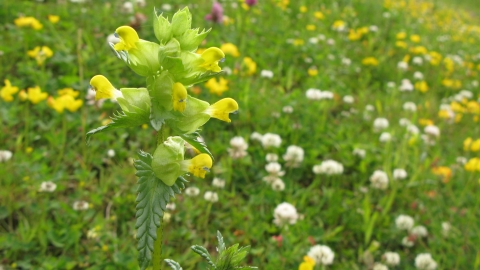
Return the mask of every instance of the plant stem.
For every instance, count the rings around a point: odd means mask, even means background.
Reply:
[[[163,220],[163,214],[160,221],[160,226],[158,227],[156,233],[158,234],[154,243],[154,247],[152,259],[153,266],[153,270],[160,270],[161,268],[161,261],[162,263],[161,257],[163,241],[163,229],[164,225]],[[165,131],[165,125],[162,125],[161,129],[158,131],[157,136],[157,146],[161,144],[165,141],[164,135]]]

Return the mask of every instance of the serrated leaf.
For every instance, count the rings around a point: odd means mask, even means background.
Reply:
[[[220,255],[226,248],[224,241],[224,239],[221,233],[219,232],[221,231],[217,231],[218,248],[218,251]]]
[[[154,247],[154,243],[157,237],[157,229],[163,221],[163,216],[166,206],[170,199],[175,193],[179,194],[181,192],[175,192],[184,188],[185,178],[179,177],[174,185],[175,189],[164,184],[160,179],[156,177],[152,169],[151,165],[153,158],[151,154],[139,151],[139,159],[135,161],[134,165],[137,170],[136,174],[138,177],[138,195],[136,200],[137,204],[136,209],[136,224],[138,245],[137,248],[139,252],[138,259],[141,269],[144,269],[150,265],[152,258]]]
[[[180,265],[180,264],[175,261],[174,261],[170,259],[165,259],[164,261],[174,270],[183,270],[183,269]]]
[[[210,254],[209,253],[207,249],[202,246],[196,245],[195,245],[190,248],[196,253],[203,257],[207,262],[209,264],[215,269],[216,269],[216,266],[212,259]]]
[[[200,136],[197,129],[197,131],[196,132],[188,134],[180,134],[179,136],[202,153],[205,153],[209,155],[212,159],[212,161],[215,161],[213,154],[209,151],[205,142],[199,140]]]

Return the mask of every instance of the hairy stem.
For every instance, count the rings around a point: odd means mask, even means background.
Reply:
[[[161,257],[163,241],[163,229],[164,225],[163,220],[163,215],[162,215],[160,223],[160,225],[157,229],[157,237],[154,243],[154,248],[152,260],[153,266],[153,270],[160,270],[161,268]],[[162,144],[165,140],[164,136],[165,130],[165,125],[162,125],[161,129],[158,131],[157,136],[157,145],[158,145]]]

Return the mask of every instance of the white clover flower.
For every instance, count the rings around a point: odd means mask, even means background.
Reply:
[[[107,156],[110,158],[113,158],[115,155],[115,151],[113,149],[109,149],[107,152]]]
[[[412,239],[408,236],[404,236],[406,237],[402,238],[402,240],[401,244],[406,247],[411,247],[415,244],[413,239]]]
[[[459,92],[459,96],[460,95],[467,99],[472,99],[473,97],[473,93],[470,91],[466,90],[462,90]]]
[[[11,159],[13,155],[11,151],[5,150],[0,150],[0,163],[5,162]]]
[[[204,199],[210,202],[214,203],[218,201],[218,194],[216,192],[210,191],[206,191],[204,195]]]
[[[308,39],[309,43],[313,44],[317,44],[319,41],[320,40],[316,37],[312,37]]]
[[[392,15],[388,12],[385,12],[382,14],[384,18],[390,18],[391,16]]]
[[[261,134],[257,132],[253,132],[250,136],[250,139],[256,141],[260,141],[261,143],[263,136],[262,134],[261,136]]]
[[[355,103],[354,102],[354,97],[349,95],[347,95],[343,97],[343,102],[349,104]]]
[[[270,162],[272,163],[268,163],[265,167],[265,170],[268,172],[270,176],[274,176],[279,177],[277,176],[282,176],[286,173],[283,171],[281,171],[281,166],[279,163],[275,162]]]
[[[423,253],[418,255],[417,255],[415,259],[415,267],[420,270],[434,270],[437,268],[437,264],[433,259],[430,253]]]
[[[429,125],[424,128],[424,132],[428,135],[432,137],[434,137],[438,138],[440,135],[440,131],[438,127],[433,125]]]
[[[311,88],[306,91],[306,97],[311,100],[320,100],[321,98],[321,90],[317,89],[316,89]]]
[[[212,182],[212,184],[214,187],[221,188],[223,189],[225,186],[225,182],[226,184],[225,180],[215,177]]]
[[[231,148],[228,149],[229,154],[232,159],[239,159],[244,157],[248,155],[247,154],[248,145],[243,137],[237,136],[230,140],[230,144]]]
[[[415,56],[414,58],[413,56],[412,62],[413,64],[418,65],[422,65],[423,63],[423,59],[421,57]]]
[[[403,109],[406,111],[415,112],[417,111],[417,107],[415,103],[411,102],[407,102],[403,104]]]
[[[395,180],[399,180],[406,179],[408,175],[406,171],[406,170],[399,168],[395,169],[394,169],[393,173],[393,177]]]
[[[389,81],[391,82],[387,82],[387,87],[390,88],[394,88],[396,86],[395,82]]]
[[[276,178],[272,183],[271,181],[271,186],[274,191],[283,191],[285,189],[285,185],[283,181],[279,178]]]
[[[335,40],[330,38],[328,39],[327,39],[326,43],[331,46],[335,45]]]
[[[379,141],[383,143],[391,141],[392,137],[390,133],[386,132],[385,132],[381,133],[381,134],[379,138]]]
[[[173,211],[176,209],[176,204],[172,202],[170,204],[169,202],[166,206],[166,210]]]
[[[472,87],[476,87],[475,88],[479,86],[479,82],[476,80],[475,80],[471,82]]]
[[[379,30],[378,26],[374,25],[370,25],[372,26],[369,26],[369,31],[373,32],[377,32]]]
[[[266,78],[270,79],[273,78],[274,74],[273,71],[269,70],[261,70],[260,75],[262,78]]]
[[[376,118],[373,123],[374,130],[377,132],[378,132],[385,129],[389,127],[389,121],[385,118]]]
[[[73,204],[73,208],[75,211],[79,211],[86,210],[89,208],[89,203],[85,201],[75,201]]]
[[[45,181],[47,182],[42,182],[40,186],[39,192],[53,192],[55,191],[57,186],[54,182],[50,181]]]
[[[375,109],[373,105],[367,104],[365,108],[366,111],[374,111]]]
[[[292,106],[284,106],[282,109],[283,112],[287,114],[291,114],[293,111],[294,110]]]
[[[200,192],[199,188],[195,187],[187,187],[185,190],[185,194],[190,197],[194,197],[198,196]]]
[[[115,44],[120,42],[120,39],[119,38],[114,35],[116,34],[112,34],[108,35],[106,40],[108,45],[110,43],[111,43]]]
[[[407,231],[412,229],[414,224],[414,219],[411,217],[407,215],[400,215],[396,218],[395,222],[396,226],[399,230],[407,230]]]
[[[291,225],[296,223],[299,217],[299,216],[295,207],[289,203],[283,202],[276,207],[274,211],[274,221],[273,219],[274,224],[280,227],[284,226],[285,225]]]
[[[411,121],[405,118],[401,118],[399,121],[399,125],[402,126],[407,126],[411,124]]]
[[[381,263],[375,263],[372,269],[373,270],[388,270],[388,267],[385,265]]]
[[[366,154],[366,150],[358,148],[355,148],[353,151],[353,155],[357,156],[363,159],[364,157],[365,159]]]
[[[335,255],[331,248],[325,245],[316,245],[312,247],[311,247],[307,255],[308,256],[314,260],[316,264],[323,265],[329,265],[333,264],[333,262]]]
[[[335,60],[335,56],[331,54],[329,54],[328,53],[327,58],[332,61]]]
[[[451,228],[451,224],[448,222],[442,222],[441,225],[442,229],[442,233],[445,237],[449,235]]]
[[[98,238],[98,230],[95,226],[95,228],[93,228],[87,231],[87,238],[89,239],[93,239]]]
[[[280,118],[280,116],[281,116],[279,112],[273,112],[272,111],[271,116],[275,118]]]
[[[334,160],[325,160],[319,165],[317,165],[313,166],[313,172],[316,174],[324,174],[331,175],[342,174],[344,169],[343,165],[340,163]]]
[[[321,98],[319,99],[332,99],[334,98],[334,94],[330,91],[321,91]]]
[[[286,162],[285,166],[288,167],[295,167],[293,168],[299,167],[300,163],[303,161],[304,157],[304,151],[301,147],[293,145],[290,145],[287,149],[286,153],[283,156],[283,158]]]
[[[281,137],[279,135],[271,133],[267,133],[263,135],[261,141],[263,147],[266,148],[274,147],[277,148],[279,147],[282,141]]]
[[[128,1],[126,2],[124,2],[122,6],[121,11],[124,13],[130,14],[134,12],[134,7],[132,3]]]
[[[400,262],[400,256],[398,253],[394,252],[385,252],[382,257],[387,265],[391,266],[395,266],[399,264]]]
[[[398,62],[397,67],[399,70],[406,71],[408,68],[408,63],[403,61],[399,61],[401,62]]]
[[[374,188],[383,190],[387,189],[389,182],[388,176],[384,171],[380,170],[376,170],[372,175],[370,178],[371,186]]]
[[[326,38],[324,34],[320,34],[316,37],[318,37],[318,39],[324,41]]]
[[[413,76],[414,76],[414,79],[419,80],[423,80],[424,78],[424,76],[421,72],[417,71],[416,71]]]
[[[266,156],[266,161],[270,163],[271,162],[277,162],[278,160],[278,155],[273,153],[268,153]]]
[[[341,63],[342,61],[342,64],[346,66],[350,66],[352,62],[351,59],[347,58],[342,58]]]
[[[407,79],[403,79],[401,82],[401,84],[399,88],[400,91],[409,91],[409,92],[414,90],[414,85],[410,82],[411,81]]]
[[[172,10],[172,6],[169,4],[162,4],[161,6],[161,10],[165,11],[169,11]]]
[[[426,227],[419,225],[414,227],[410,230],[410,232],[411,234],[417,237],[426,237],[428,236],[428,232],[426,228]]]
[[[461,156],[456,158],[456,162],[461,165],[465,165],[467,163],[468,159],[465,157]]]

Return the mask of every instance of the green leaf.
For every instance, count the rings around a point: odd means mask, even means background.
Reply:
[[[221,235],[220,231],[217,231],[218,247],[218,251],[220,255],[226,248],[222,234]]]
[[[211,29],[206,30],[204,29],[199,33],[200,29],[196,28],[198,29],[187,29],[184,33],[183,35],[177,37],[177,39],[181,46],[182,50],[187,51],[193,51],[197,49],[199,44],[203,41],[211,30]]]
[[[184,183],[188,182],[184,178],[179,177],[174,185],[170,187],[164,184],[160,179],[156,177],[151,166],[153,156],[140,150],[139,155],[139,160],[136,160],[134,165],[137,170],[136,174],[138,177],[138,195],[136,200],[137,204],[136,209],[136,223],[138,246],[137,246],[139,253],[138,259],[141,269],[145,269],[150,265],[154,248],[154,243],[157,237],[157,229],[163,221],[163,214],[170,199],[176,194],[180,194],[181,190],[185,188]]]
[[[171,25],[167,18],[163,17],[162,13],[158,16],[155,9],[154,11],[154,17],[157,19],[154,19],[154,33],[158,41],[162,44],[163,44],[169,41],[172,37],[172,32]]]
[[[211,257],[211,256],[206,248],[202,246],[196,245],[195,245],[190,248],[196,253],[203,257],[207,262],[209,264],[215,269],[216,269],[215,263],[213,261]]]
[[[214,157],[212,153],[209,150],[205,142],[199,140],[200,136],[199,131],[198,129],[196,132],[188,134],[180,134],[179,136],[202,153],[205,153],[209,155],[212,159],[212,161],[214,161]]]
[[[183,270],[183,269],[180,265],[180,264],[170,259],[165,259],[164,261],[174,270]]]
[[[186,30],[191,28],[192,17],[188,7],[185,7],[185,8],[181,10],[176,12],[172,18],[171,26],[173,35],[176,36],[180,36],[184,34]]]
[[[212,72],[208,71],[208,72],[197,73],[191,76],[183,78],[179,78],[178,81],[182,83],[186,87],[200,83],[208,80],[222,74],[223,72],[224,71],[218,72]]]

